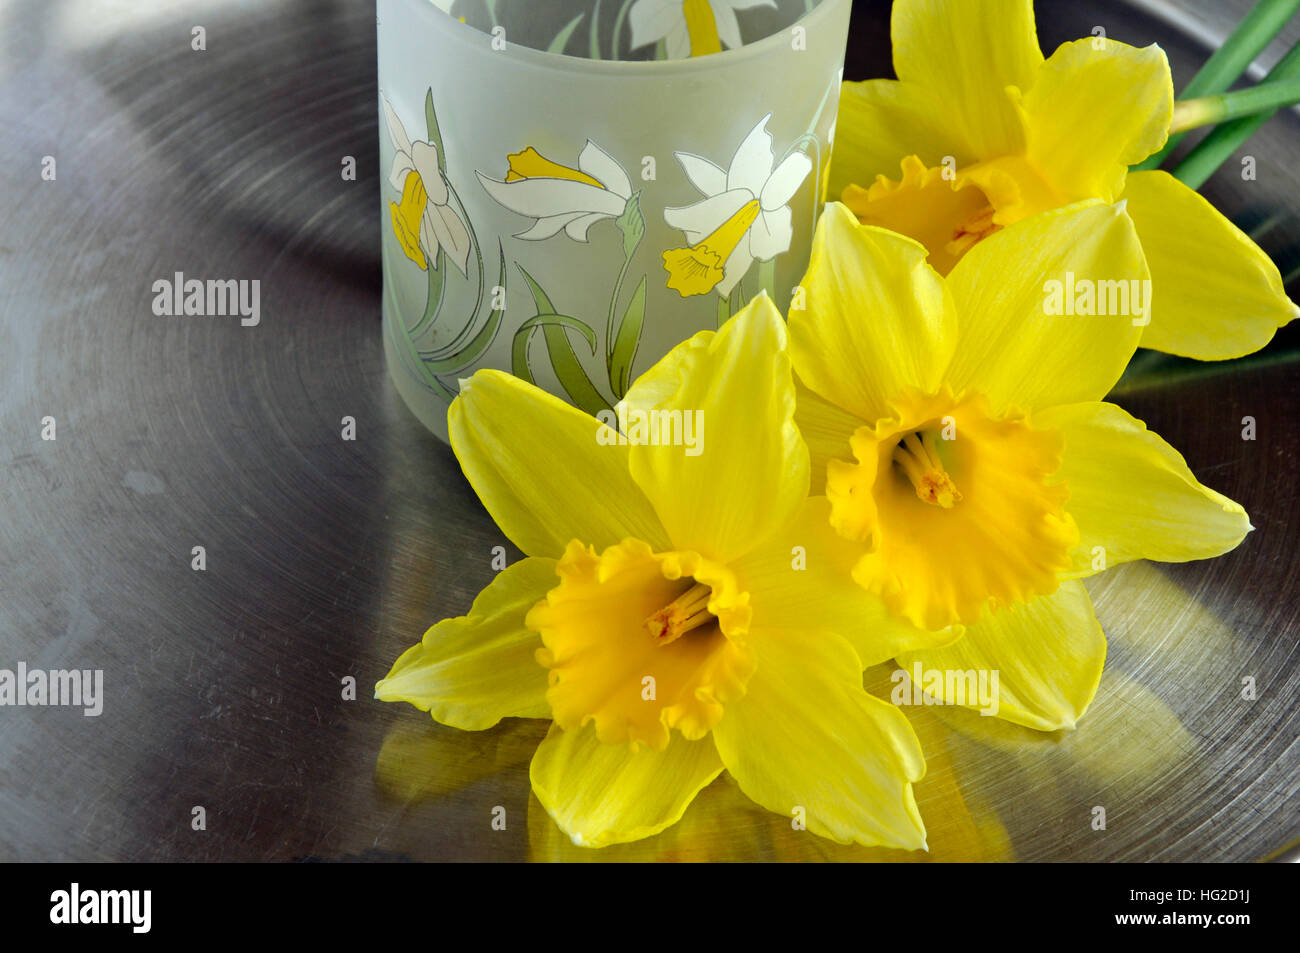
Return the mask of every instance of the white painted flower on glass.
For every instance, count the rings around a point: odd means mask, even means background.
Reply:
[[[485,190],[503,207],[535,220],[533,225],[514,237],[529,240],[542,240],[553,236],[563,229],[570,238],[585,243],[590,226],[604,219],[613,219],[621,216],[633,195],[630,180],[618,162],[589,140],[579,155],[576,169],[562,165],[544,157],[532,146],[508,157],[509,171],[503,181],[476,173]]]
[[[406,255],[423,270],[436,266],[439,249],[465,275],[471,243],[467,228],[460,216],[450,206],[450,192],[440,169],[438,149],[427,141],[411,141],[389,101],[384,97],[382,103],[388,131],[396,153],[388,180],[401,196],[400,202],[389,202],[394,232]]]
[[[788,250],[792,239],[792,211],[788,205],[814,166],[805,152],[792,152],[776,166],[771,135],[766,130],[769,114],[746,136],[725,171],[705,158],[681,152],[675,154],[690,181],[706,198],[689,206],[665,208],[665,222],[683,231],[690,246],[663,252],[664,267],[669,273],[667,285],[685,297],[715,290],[725,298],[745,275],[754,260],[767,261]]]
[[[743,45],[735,11],[761,6],[776,8],[775,0],[637,0],[628,17],[632,32],[632,48],[638,48],[664,39],[668,58],[679,59],[719,52],[723,46],[734,49]]]

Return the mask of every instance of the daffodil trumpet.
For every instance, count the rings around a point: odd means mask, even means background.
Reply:
[[[1164,52],[1156,45],[1139,49],[1102,35],[1064,43],[1045,59],[1039,48],[1031,0],[897,0],[890,19],[896,79],[843,84],[829,194],[840,196],[862,223],[891,229],[923,244],[931,265],[944,275],[983,241],[1043,214],[1084,200],[1125,201],[1124,213],[1134,225],[1153,287],[1152,309],[1141,346],[1207,361],[1234,358],[1257,350],[1300,312],[1287,296],[1277,267],[1251,239],[1180,180],[1162,171],[1129,171],[1166,143],[1175,115],[1171,73]],[[1205,165],[1217,168],[1218,151]]]
[[[1044,213],[981,240],[944,277],[928,262],[926,247],[893,231],[861,224],[846,206],[835,202],[822,214],[805,279],[806,308],[790,312],[791,352],[799,388],[796,419],[812,451],[813,491],[826,490],[828,524],[852,552],[850,576],[895,618],[927,630],[962,629],[961,639],[942,647],[899,654],[897,662],[926,672],[998,672],[996,716],[1044,732],[1075,726],[1093,700],[1104,663],[1107,643],[1081,579],[1137,558],[1176,562],[1218,556],[1238,546],[1252,526],[1240,505],[1199,483],[1179,453],[1116,405],[1103,401],[1124,370],[1144,331],[1131,309],[1053,307],[1052,288],[1068,277],[1073,287],[1141,288],[1148,270],[1134,225],[1121,206],[1092,200]],[[919,682],[944,684],[926,674]]]
[[[827,499],[809,497],[809,451],[795,423],[795,392],[784,322],[768,297],[760,296],[718,331],[702,332],[683,342],[631,385],[622,413],[719,421],[699,454],[670,440],[623,440],[609,425],[508,374],[482,370],[466,381],[448,413],[451,445],[478,496],[503,532],[527,555],[495,577],[465,616],[439,622],[376,685],[376,698],[413,703],[446,725],[477,731],[508,717],[544,718],[553,723],[531,762],[531,788],[552,818],[576,844],[595,847],[647,837],[676,822],[697,793],[725,769],[752,800],[834,841],[913,849],[926,846],[913,789],[925,770],[917,738],[900,710],[863,690],[862,671],[902,652],[947,645],[962,634],[958,627],[929,631],[893,615],[850,579],[852,549],[829,527]]]

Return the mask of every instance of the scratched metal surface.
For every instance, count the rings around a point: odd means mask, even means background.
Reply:
[[[0,17],[0,667],[103,668],[107,701],[98,719],[61,709],[0,708],[0,860],[917,858],[829,845],[747,804],[725,777],[705,791],[680,825],[659,838],[593,855],[566,844],[528,793],[527,759],[541,732],[534,722],[468,735],[435,726],[414,709],[371,702],[368,689],[433,620],[462,612],[491,576],[490,549],[501,541],[444,447],[421,429],[388,384],[381,355],[373,8],[363,2],[6,0]],[[1237,552],[1207,564],[1125,567],[1092,585],[1113,648],[1098,699],[1083,726],[1070,736],[1041,736],[939,708],[909,709],[929,752],[930,774],[917,788],[935,859],[1255,860],[1281,852],[1297,839],[1297,448],[1297,334],[1286,331],[1257,361],[1205,368],[1155,360],[1126,382],[1121,401],[1180,448],[1201,478],[1247,505],[1257,529]],[[1260,159],[1256,183],[1220,175],[1208,191],[1290,271],[1297,269],[1300,127],[1291,115],[1274,121],[1250,148]],[[1110,37],[1164,45],[1184,82],[1224,23],[1223,3],[1149,4],[1156,16],[1114,3],[1052,3],[1039,24],[1046,48],[1104,25]],[[261,280],[262,322],[153,316],[151,283],[174,274]],[[881,5],[858,2],[848,76],[887,72],[887,18]],[[207,52],[190,51],[191,26],[207,28]],[[1242,416],[1258,418],[1259,440],[1240,440]],[[341,180],[341,156],[358,158],[359,180]],[[41,156],[56,156],[57,180],[40,181]],[[57,441],[40,441],[40,419],[57,418]],[[340,440],[342,416],[356,417],[357,441]],[[207,571],[190,570],[194,545],[206,547]],[[1258,699],[1239,698],[1244,675],[1256,677]],[[341,678],[351,675],[361,698],[341,700]],[[490,830],[491,810],[506,807],[507,830]],[[1088,825],[1096,805],[1108,810],[1104,833]],[[206,808],[207,830],[192,830],[192,807]]]

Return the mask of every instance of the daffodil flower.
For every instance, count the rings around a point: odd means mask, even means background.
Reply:
[[[440,169],[437,147],[426,141],[412,141],[387,98],[383,96],[382,101],[387,128],[396,153],[389,177],[390,184],[402,195],[399,203],[389,203],[394,232],[406,256],[424,270],[437,266],[437,256],[440,248],[462,274],[466,272],[471,242],[465,222],[450,206],[450,192]]]
[[[1072,272],[1081,281],[1141,282],[1148,272],[1133,223],[1122,207],[1092,200],[1039,215],[977,243],[943,279],[926,261],[926,248],[892,231],[860,224],[846,206],[834,202],[821,218],[805,280],[807,310],[790,312],[791,354],[801,389],[797,420],[812,449],[815,490],[825,486],[833,529],[858,549],[851,576],[895,615],[925,629],[962,625],[966,635],[949,647],[900,655],[905,670],[999,671],[999,716],[1035,729],[1072,727],[1094,697],[1107,646],[1080,578],[1136,558],[1178,562],[1220,555],[1237,546],[1251,528],[1242,507],[1198,482],[1179,453],[1118,406],[1102,401],[1134,354],[1141,332],[1125,313],[1056,313],[1045,303],[1048,282]]]
[[[684,297],[716,291],[725,298],[748,271],[754,260],[767,261],[788,250],[792,239],[792,213],[789,203],[812,169],[812,161],[804,152],[793,151],[776,166],[771,135],[766,128],[770,113],[753,128],[736,151],[727,171],[700,156],[679,152],[675,154],[690,182],[706,198],[689,206],[665,208],[665,222],[683,231],[690,246],[669,250],[662,255],[669,278],[666,284]]]
[[[637,0],[629,13],[633,50],[664,39],[668,58],[678,59],[720,52],[723,46],[734,49],[743,45],[735,11],[761,6],[776,7],[774,0]]]
[[[892,13],[894,67],[899,79],[844,84],[840,110],[840,139],[832,163],[832,188],[864,223],[883,226],[917,239],[929,250],[931,264],[945,275],[980,239],[1038,213],[1084,199],[1125,200],[1153,281],[1152,305],[1141,346],[1201,359],[1227,359],[1257,350],[1300,311],[1286,296],[1278,270],[1261,249],[1194,191],[1162,171],[1126,171],[1164,145],[1174,108],[1171,75],[1165,54],[1155,45],[1140,49],[1101,36],[1064,43],[1045,61],[1039,49],[1031,0],[897,0]]]
[[[906,647],[946,645],[961,631],[930,634],[890,615],[849,579],[844,544],[828,528],[826,499],[807,499],[809,454],[794,422],[794,391],[783,321],[765,295],[721,328],[689,338],[632,385],[626,413],[699,413],[708,430],[701,454],[661,440],[631,440],[543,391],[501,372],[481,370],[468,380],[449,412],[450,441],[468,479],[498,525],[529,557],[507,568],[480,594],[468,616],[440,622],[402,656],[375,689],[378,699],[411,702],[445,724],[475,731],[512,716],[554,720],[531,762],[532,787],[542,805],[576,844],[599,846],[647,837],[678,821],[693,797],[726,768],[749,798],[788,818],[805,818],[808,830],[842,842],[919,848],[925,835],[911,789],[925,769],[916,738],[903,714],[862,689],[862,668]]]
[[[516,235],[519,239],[540,240],[551,237],[563,229],[570,238],[584,243],[591,226],[604,219],[614,219],[622,214],[633,197],[630,180],[618,162],[589,140],[579,155],[577,169],[562,165],[544,157],[532,146],[508,157],[509,171],[503,181],[477,173],[482,186],[496,202],[508,209],[535,220],[532,226]]]

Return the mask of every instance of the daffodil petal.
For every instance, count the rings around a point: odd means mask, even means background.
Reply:
[[[440,170],[437,148],[428,142],[418,141],[412,147],[412,160],[415,169],[420,175],[428,196],[428,200],[432,205],[445,206],[449,200],[448,188]]]
[[[533,756],[530,771],[533,792],[557,824],[578,846],[601,847],[653,836],[678,821],[697,793],[721,773],[722,764],[710,737],[691,742],[675,734],[662,752],[644,746],[633,752],[629,745],[600,743],[592,725],[565,732],[554,725]]]
[[[757,195],[772,172],[774,157],[771,134],[767,131],[766,126],[771,117],[770,112],[749,132],[736,151],[727,171],[727,185],[729,190],[746,189],[753,195]]]
[[[607,190],[625,199],[631,195],[631,184],[626,174],[618,162],[592,141],[588,140],[578,158],[579,169],[602,183]]]
[[[1133,225],[1120,204],[1111,206],[1092,201],[1039,214],[979,241],[957,264],[946,280],[960,316],[960,335],[946,381],[957,394],[970,387],[987,395],[997,411],[1013,405],[1022,410],[1102,398],[1119,378],[1135,350],[1142,331],[1130,291],[1146,299],[1148,273]],[[1091,289],[1092,309],[1119,313],[1083,313],[1084,292]]]
[[[838,842],[915,849],[925,847],[925,831],[911,788],[925,773],[924,761],[918,740],[906,717],[896,708],[863,691],[860,661],[847,641],[828,633],[754,629],[750,635],[758,665],[742,698],[730,704],[712,734],[723,763],[747,796],[776,814],[804,820],[808,830]]]
[[[785,324],[772,302],[763,294],[716,332],[702,332],[682,343],[632,385],[625,400],[630,411],[676,410],[697,420],[694,448],[684,442],[630,447],[631,475],[652,503],[676,549],[688,549],[725,563],[749,551],[774,527],[781,526],[805,497],[808,489],[808,452],[794,423],[794,389],[786,343]]]
[[[798,150],[783,160],[776,168],[763,186],[759,196],[762,208],[766,212],[770,213],[788,205],[813,168],[812,159],[806,154]]]
[[[707,235],[712,232],[738,211],[741,207],[754,198],[752,193],[742,189],[736,189],[719,193],[687,206],[664,208],[664,220],[670,227],[682,230],[690,244],[696,244]]]
[[[706,197],[713,196],[726,191],[726,171],[704,158],[692,154],[677,152],[675,156],[692,185]]]
[[[1073,554],[1076,575],[1086,575],[1134,559],[1180,562],[1217,556],[1236,548],[1252,527],[1242,506],[1198,482],[1181,455],[1143,423],[1114,404],[1099,402],[1057,406],[1033,415],[1034,427],[1058,430],[1064,438],[1063,462],[1057,475],[1070,489],[1066,509],[1080,530],[1080,543]]]
[[[927,689],[928,672],[937,672],[944,690],[927,692],[951,705],[964,700],[946,697],[945,690],[958,682],[947,678],[945,673],[986,672],[998,672],[997,717],[1030,728],[1047,731],[1073,727],[1091,703],[1098,686],[1106,654],[1106,640],[1083,584],[1075,579],[1063,582],[1055,593],[1002,609],[967,629],[965,637],[945,648],[900,654],[897,661],[910,675],[919,661],[924,676],[920,688]],[[978,707],[978,701],[967,697],[968,707]]]
[[[1122,189],[1127,167],[1144,159],[1165,144],[1172,115],[1174,90],[1166,54],[1155,44],[1141,49],[1110,39],[1090,38],[1062,44],[1043,65],[1034,86],[1023,98],[1028,158],[1069,202],[1095,197],[1112,202]]]
[[[387,97],[381,97],[386,123],[392,142],[397,153],[411,155],[412,144],[402,122]]]
[[[810,264],[802,283],[806,296],[806,309],[790,308],[791,355],[800,380],[820,396],[864,420],[873,421],[887,415],[890,401],[906,388],[935,392],[956,344],[957,316],[942,280],[927,263],[923,245],[882,228],[861,225],[844,205],[832,202],[823,213],[814,238]]]
[[[430,713],[437,722],[465,730],[484,730],[506,717],[550,718],[547,670],[534,659],[542,643],[538,635],[524,627],[524,617],[558,582],[555,559],[533,557],[505,568],[476,598],[468,615],[444,620],[428,630],[420,643],[401,654],[386,677],[376,684],[375,696],[378,700],[407,702]]]
[[[783,529],[733,565],[741,589],[749,593],[754,627],[829,632],[847,640],[855,649],[864,668],[886,661],[901,652],[944,646],[961,637],[963,630],[959,625],[937,632],[926,632],[890,612],[879,598],[858,585],[852,578],[852,568],[862,554],[862,545],[845,539],[830,526],[830,502],[821,496],[808,499]]]
[[[509,182],[499,181],[477,173],[480,182],[485,190],[502,206],[525,216],[539,218],[574,212],[590,213],[600,212],[611,217],[620,216],[626,204],[624,199],[605,189],[569,179],[551,178],[527,178]]]
[[[1258,246],[1195,191],[1161,170],[1130,173],[1123,193],[1151,272],[1154,292],[1149,326],[1143,331],[1142,346],[1202,360],[1231,359],[1260,349],[1272,338],[1277,329],[1300,315],[1300,308],[1287,297],[1278,268]]]
[[[667,36],[679,22],[684,23],[681,4],[678,0],[641,0],[632,6],[627,19],[631,30],[631,48],[636,49],[654,42]]]
[[[810,492],[817,495],[825,494],[827,462],[831,460],[847,460],[852,458],[851,437],[859,427],[867,426],[867,422],[847,412],[813,392],[796,377],[796,423],[810,451]]]
[[[1023,128],[1006,87],[1013,86],[1025,91],[1033,84],[1043,60],[1037,40],[1032,0],[993,0],[981,3],[946,0],[896,0],[892,9],[891,32],[895,72],[900,80],[927,89],[942,107],[947,124],[969,154],[981,160],[1020,152],[1024,145]]]
[[[627,446],[617,446],[615,431],[559,399],[502,371],[480,370],[466,382],[448,412],[450,443],[471,485],[500,529],[528,555],[559,556],[572,538],[601,548],[634,536],[661,551],[672,547],[651,505],[630,476]]]
[[[976,160],[954,137],[943,121],[945,112],[929,92],[914,85],[891,80],[878,79],[842,83],[828,193],[830,198],[839,199],[847,185],[870,186],[878,175],[897,177],[900,163],[906,156],[917,155],[928,168],[940,165],[944,157],[951,155],[959,167]]]
[[[537,219],[532,226],[518,233],[514,237],[524,240],[543,240],[553,236],[575,222],[585,218],[588,213],[572,212]]]
[[[394,156],[394,160],[390,170],[389,182],[399,192],[403,191],[407,175],[415,169],[409,154],[399,152]]]
[[[749,252],[755,258],[762,261],[768,261],[788,251],[793,237],[792,212],[787,205],[770,212],[761,212],[751,226],[749,233]]]

